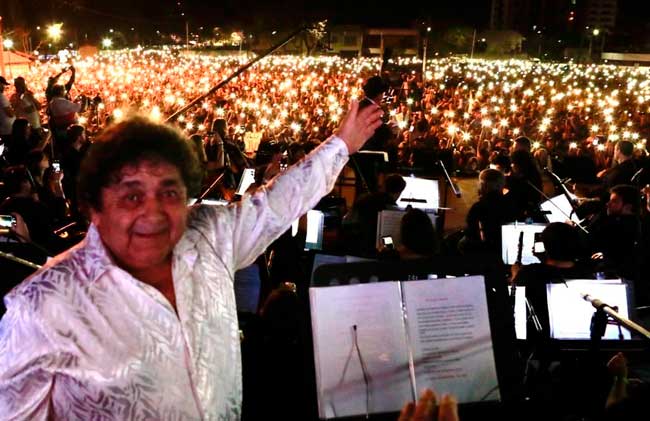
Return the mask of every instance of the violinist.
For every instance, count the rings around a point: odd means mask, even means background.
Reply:
[[[603,186],[606,192],[615,186],[622,184],[630,184],[634,175],[638,170],[637,165],[634,159],[634,145],[631,141],[621,140],[615,144],[613,159],[615,166],[601,171],[596,175],[603,181]]]
[[[635,273],[640,255],[640,251],[637,247],[637,243],[641,237],[642,222],[639,218],[640,204],[640,191],[632,185],[621,184],[611,188],[605,214],[595,218],[590,227],[594,248],[595,257],[603,259],[602,263],[605,268],[614,270],[618,276],[630,279],[637,278]]]

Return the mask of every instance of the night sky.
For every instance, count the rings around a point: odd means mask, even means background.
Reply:
[[[184,33],[186,21],[193,32],[202,26],[206,28],[220,27],[226,30],[243,29],[250,32],[273,30],[290,30],[304,23],[328,18],[331,24],[361,24],[372,26],[412,27],[415,22],[430,24],[434,31],[442,32],[449,27],[462,25],[482,30],[487,28],[489,23],[491,0],[417,0],[407,1],[351,0],[341,1],[301,0],[268,1],[256,0],[0,0],[0,12],[4,17],[5,27],[23,26],[34,31],[37,25],[43,26],[53,22],[63,22],[67,31],[79,40],[83,36],[88,36],[89,41],[97,40],[106,35],[109,28],[129,34],[139,34],[145,39],[156,31]],[[639,31],[650,31],[650,0],[619,0],[619,26],[625,30],[633,28]],[[555,2],[560,0],[531,0]]]
[[[1,0],[0,11],[5,17],[5,24],[23,24],[33,27],[57,20],[85,31],[102,30],[110,26],[121,28],[135,27],[143,31],[155,28],[163,30],[167,27],[174,27],[188,20],[192,26],[215,26],[228,27],[241,26],[270,27],[281,25],[289,27],[312,19],[328,18],[333,23],[359,23],[369,25],[408,26],[416,20],[429,20],[433,25],[438,22],[447,24],[462,23],[472,26],[485,27],[489,19],[489,0],[464,0],[461,8],[458,1],[437,0],[380,3],[376,0],[338,1],[295,0],[275,1],[245,0],[89,0]]]

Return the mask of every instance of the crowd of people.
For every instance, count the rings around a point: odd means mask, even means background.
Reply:
[[[358,115],[368,106],[384,110],[362,149],[385,152],[388,159],[378,163],[371,154],[355,154],[351,162],[357,188],[351,204],[332,192],[319,200],[311,198],[308,205],[326,213],[324,252],[390,261],[425,259],[440,255],[491,256],[501,260],[501,226],[514,221],[548,223],[539,205],[548,195],[565,194],[580,222],[549,224],[542,234],[545,251],[537,265],[504,267],[503,284],[527,286],[526,295],[536,308],[545,308],[545,284],[576,278],[594,278],[596,273],[629,281],[635,290],[635,307],[650,304],[648,277],[650,195],[647,152],[650,133],[650,69],[630,67],[457,59],[431,60],[425,73],[417,60],[399,58],[380,69],[381,60],[361,58],[270,56],[179,116],[173,114],[245,64],[247,56],[204,56],[173,49],[152,50],[136,49],[77,59],[74,63],[40,62],[10,82],[0,76],[1,214],[14,217],[11,227],[3,227],[1,249],[33,262],[31,266],[4,259],[1,266],[10,281],[2,285],[3,296],[49,258],[67,250],[87,236],[98,235],[120,266],[136,278],[157,288],[178,314],[174,286],[137,267],[138,248],[121,250],[119,231],[108,218],[152,200],[137,187],[127,186],[134,201],[120,206],[121,196],[103,198],[103,191],[131,177],[163,195],[161,208],[177,203],[178,185],[168,189],[157,184],[161,165],[177,167],[179,180],[166,180],[185,186],[181,196],[222,199],[233,203],[254,197],[236,192],[246,168],[257,169],[250,193],[284,176],[333,146],[330,137],[348,139],[365,121],[344,132],[349,100],[360,99]],[[313,373],[306,311],[312,255],[304,253],[305,232],[294,235],[282,222],[262,247],[251,245],[245,257],[225,269],[243,269],[242,263],[258,265],[265,278],[256,319],[241,325],[249,339],[242,342],[244,397],[243,415],[253,419],[271,413],[305,420],[314,416]],[[470,207],[462,232],[448,232],[422,209],[407,209],[401,221],[400,245],[377,247],[378,212],[393,208],[406,185],[402,174],[441,178],[441,162],[456,176],[477,176],[478,201]],[[124,140],[150,136],[152,131],[170,139],[175,136],[148,126],[174,115],[172,123],[188,138],[193,158],[178,163],[183,148],[155,151],[155,141],[130,148]],[[559,398],[541,393],[532,399],[545,416],[594,415],[562,400],[563,407],[549,408]],[[624,412],[645,384],[627,394],[615,383],[605,406]],[[549,344],[548,315],[540,311],[541,329],[530,340],[539,358],[546,359]],[[156,236],[159,222],[129,227],[128,235]],[[628,367],[620,355],[608,363],[617,380]],[[290,389],[301,401],[287,408],[280,398]],[[278,183],[291,210],[291,187]],[[197,237],[196,242],[206,241],[204,252],[216,252],[212,241]],[[284,388],[268,388],[277,377],[285,377]],[[239,409],[223,404],[219,409],[240,416]],[[251,221],[250,232],[240,227],[242,236],[259,234]],[[302,363],[276,365],[284,356]],[[331,190],[336,174],[328,174],[327,186]],[[250,401],[264,402],[265,414]],[[229,350],[234,365],[239,351]],[[133,172],[119,173],[136,162]],[[147,119],[129,119],[135,113]],[[253,397],[247,401],[247,384]]]

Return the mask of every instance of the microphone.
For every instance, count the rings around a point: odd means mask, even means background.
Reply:
[[[544,167],[543,170],[545,172],[549,175],[554,179],[560,183],[563,184],[563,182],[560,178],[560,177],[547,167]]]
[[[457,198],[461,198],[461,192],[453,182],[442,160],[439,159],[437,162],[441,167],[445,176],[446,180],[449,184],[450,188],[451,187],[452,191]]]
[[[601,310],[605,308],[608,308],[615,311],[618,311],[618,307],[614,306],[611,306],[607,304],[601,300],[593,297],[589,294],[580,294],[582,295],[584,300],[590,302],[594,308],[598,309],[596,310]]]

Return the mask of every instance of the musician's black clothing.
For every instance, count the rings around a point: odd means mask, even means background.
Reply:
[[[462,243],[464,251],[481,251],[498,253],[501,249],[501,226],[505,224],[516,220],[516,209],[510,194],[503,195],[499,192],[492,192],[485,195],[472,205],[466,217],[467,226],[465,232],[465,238]]]
[[[608,190],[613,187],[620,184],[633,184],[631,180],[635,173],[637,172],[638,168],[637,164],[634,159],[628,159],[608,170],[603,178],[604,187]]]

